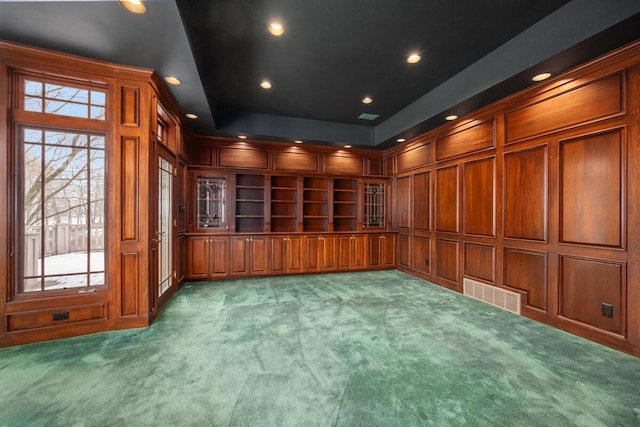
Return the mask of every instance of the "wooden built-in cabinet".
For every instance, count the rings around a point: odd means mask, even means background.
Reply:
[[[243,235],[239,236],[230,236],[230,275],[262,275],[268,273],[269,258],[268,257],[268,238],[264,235],[258,235],[252,236]]]
[[[228,276],[229,244],[229,239],[227,236],[209,235],[203,236],[190,236],[186,237],[186,263],[185,275],[187,279],[210,279],[224,277]]]
[[[359,270],[367,268],[367,235],[362,234],[345,235],[341,234],[337,236],[337,247],[338,257],[337,268],[343,270]]]
[[[392,233],[386,233],[382,234],[369,234],[367,245],[368,250],[367,254],[367,266],[371,269],[375,269],[394,268],[396,264],[396,235]]]
[[[304,267],[306,272],[315,272],[334,271],[337,269],[336,248],[336,241],[338,237],[333,234],[327,234],[325,235],[309,235],[305,236],[305,263]]]
[[[305,254],[304,247],[304,235],[293,235],[279,236],[269,236],[270,246],[270,273],[283,274],[299,273],[304,271],[304,258]]]

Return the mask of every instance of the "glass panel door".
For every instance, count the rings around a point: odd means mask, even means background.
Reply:
[[[159,157],[157,207],[157,224],[155,240],[157,244],[157,297],[161,296],[171,287],[172,265],[172,234],[171,230],[172,218],[173,166],[171,162],[167,160],[160,155]]]

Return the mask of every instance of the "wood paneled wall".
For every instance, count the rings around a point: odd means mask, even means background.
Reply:
[[[9,215],[0,222],[0,292],[4,296],[0,306],[0,346],[12,345],[115,329],[146,326],[153,314],[150,299],[149,219],[152,211],[151,171],[154,170],[152,134],[155,130],[155,103],[159,100],[177,113],[177,106],[151,71],[132,68],[0,42],[0,87],[11,88],[10,71],[14,69],[37,74],[66,76],[76,80],[103,84],[107,89],[107,216],[107,286],[95,292],[86,294],[70,291],[17,297],[13,291],[15,281],[11,267],[9,231],[16,220]],[[12,140],[9,112],[11,91],[1,91],[0,97],[0,198],[7,207],[13,203],[10,189],[13,183],[7,181]],[[172,150],[185,162],[194,161],[190,149],[178,127],[175,131],[180,135],[172,140]],[[52,322],[52,313],[68,312],[68,319]]]
[[[524,315],[636,355],[640,355],[640,228],[639,156],[640,132],[640,43],[636,43],[460,119],[384,153],[385,161],[393,173],[394,227],[398,233],[398,267],[460,292],[464,277],[521,292]]]

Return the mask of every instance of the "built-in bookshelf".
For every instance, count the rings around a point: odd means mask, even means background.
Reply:
[[[298,178],[295,176],[271,176],[271,203],[270,220],[272,232],[294,232],[298,231]]]
[[[263,232],[265,221],[265,175],[236,174],[236,195],[235,199],[236,207],[235,217],[236,221],[236,232]]]
[[[358,193],[358,181],[354,179],[335,179],[333,187],[333,223],[334,231],[357,231]]]
[[[329,179],[325,178],[309,177],[305,177],[303,181],[303,230],[314,232],[325,232],[329,230]]]

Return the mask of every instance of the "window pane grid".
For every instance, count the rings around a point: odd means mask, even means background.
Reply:
[[[85,133],[30,127],[24,127],[20,133],[23,147],[23,192],[24,232],[23,236],[24,272],[19,290],[25,292],[105,285],[104,262],[104,217],[105,165],[104,136]]]
[[[105,120],[106,112],[106,93],[102,91],[94,90],[30,80],[24,80],[24,94],[23,98],[24,104],[24,109],[28,111],[73,117],[94,119],[99,120]]]

